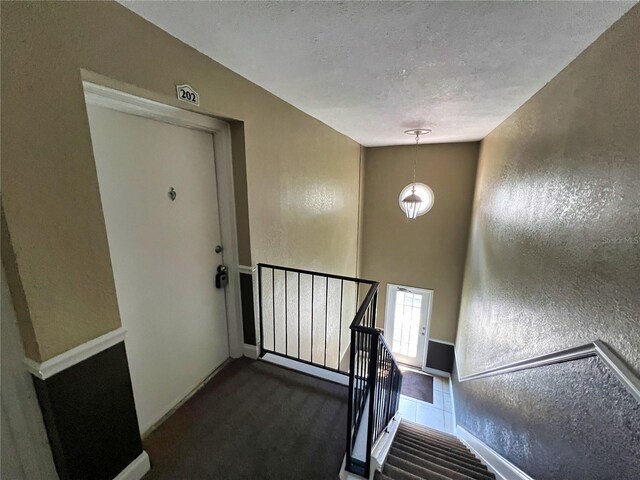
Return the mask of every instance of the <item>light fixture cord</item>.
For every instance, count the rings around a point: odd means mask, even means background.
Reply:
[[[418,147],[420,132],[416,131],[416,145],[414,158],[413,171],[413,183],[412,190],[413,194],[415,192],[416,174],[416,167],[418,152]]]

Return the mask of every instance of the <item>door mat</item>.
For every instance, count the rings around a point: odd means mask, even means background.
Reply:
[[[404,371],[403,373],[401,394],[429,403],[433,403],[433,377],[429,375],[419,373],[410,371]]]

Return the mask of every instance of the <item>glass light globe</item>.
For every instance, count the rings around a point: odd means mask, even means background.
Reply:
[[[422,183],[412,183],[403,188],[399,196],[399,205],[401,209],[409,219],[414,219],[427,213],[432,207],[434,203],[434,195],[432,190],[426,185]]]

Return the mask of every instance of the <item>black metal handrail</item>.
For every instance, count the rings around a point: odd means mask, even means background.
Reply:
[[[346,470],[368,478],[370,471],[370,456],[372,448],[397,411],[402,380],[402,375],[397,363],[380,330],[376,328],[376,319],[379,283],[370,280],[261,263],[258,266],[259,325],[260,331],[260,357],[271,354],[349,376],[346,463]],[[348,324],[344,320],[352,316],[353,320]],[[348,365],[344,360],[348,350]]]
[[[402,381],[402,374],[394,357],[380,330],[375,327],[379,283],[375,282],[371,286],[351,325],[351,338],[347,438],[345,470],[369,479],[370,469],[370,455],[373,446],[397,412]],[[360,452],[356,452],[358,443],[364,443],[364,448],[360,448]],[[366,413],[367,419],[366,428],[361,424]]]

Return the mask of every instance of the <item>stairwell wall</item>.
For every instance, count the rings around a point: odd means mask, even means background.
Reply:
[[[638,374],[640,370],[640,135],[640,5],[636,5],[565,69],[486,138],[481,148],[456,345],[458,375],[465,376],[508,363],[602,339]],[[566,479],[637,478],[640,474],[640,406],[595,357],[576,361],[461,383],[453,381],[458,424],[536,479]]]

